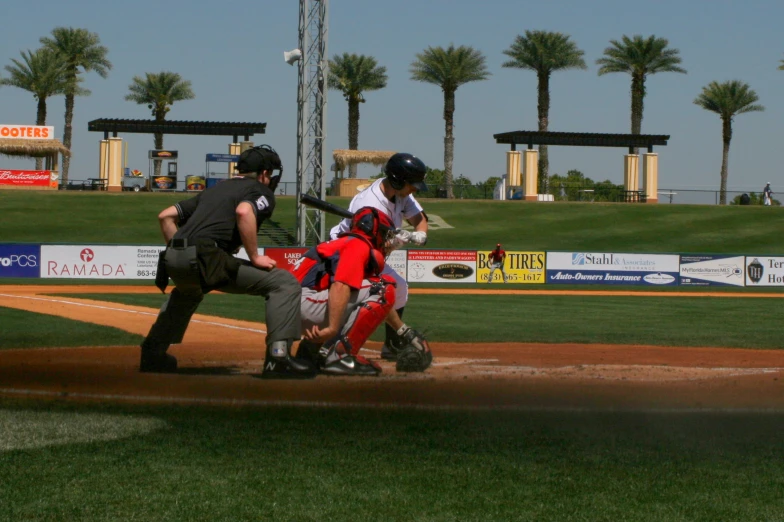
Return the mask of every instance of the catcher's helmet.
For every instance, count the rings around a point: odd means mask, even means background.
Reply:
[[[384,168],[384,172],[390,184],[394,189],[399,190],[404,187],[406,182],[412,185],[419,191],[427,191],[427,186],[424,181],[427,170],[425,165],[420,159],[409,153],[395,153],[387,162]]]
[[[279,182],[282,175],[282,163],[278,154],[273,148],[266,144],[247,149],[242,152],[237,163],[235,168],[240,174],[251,173],[259,174],[264,170],[272,171],[279,170],[278,176],[272,176],[269,186],[273,193]]]
[[[377,209],[372,207],[363,207],[356,212],[352,219],[349,233],[358,234],[370,240],[375,248],[381,249],[394,233],[395,228],[394,224],[388,216]]]

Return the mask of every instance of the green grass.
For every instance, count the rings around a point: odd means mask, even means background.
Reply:
[[[417,295],[407,304],[404,318],[409,325],[424,331],[432,342],[510,342],[643,344],[667,346],[698,346],[778,349],[782,347],[779,321],[784,312],[784,299],[760,299],[738,298],[601,296],[451,295]],[[203,314],[259,322],[264,322],[264,300],[256,299],[256,306],[248,306],[252,297],[226,294],[208,294],[197,312]],[[159,309],[165,297],[154,294],[79,294],[83,298],[143,306]],[[383,340],[383,327],[372,336],[374,340]]]
[[[0,307],[0,322],[2,329],[0,336],[0,350],[24,348],[68,346],[123,346],[141,343],[142,337],[116,328],[87,323],[44,314],[39,314],[8,308]]]
[[[8,433],[2,440],[36,439],[43,427],[73,436],[17,448],[6,442],[0,454],[0,518],[4,520],[347,520],[650,520],[781,520],[784,516],[784,469],[779,463],[784,447],[782,414],[698,413],[499,413],[281,409],[227,409],[167,407],[108,407],[94,405],[38,404],[1,400],[0,433]],[[117,432],[116,424],[124,424],[126,433]]]
[[[0,400],[0,520],[184,520],[649,520],[784,520],[783,414],[720,413],[450,412],[356,409],[317,409],[153,407]],[[405,320],[438,341],[643,342],[647,344],[778,348],[781,299],[551,296],[414,296],[407,304]],[[539,204],[515,202],[452,202],[424,201],[425,208],[457,228],[432,231],[428,248],[490,249],[499,240],[508,249],[784,254],[784,246],[771,231],[784,226],[784,208],[667,205]],[[161,242],[155,215],[185,194],[126,194],[0,191],[1,242],[156,244]],[[0,347],[40,346],[44,337],[55,345],[138,344],[139,336],[73,321],[0,308]],[[198,313],[261,321],[265,312],[261,298],[208,294]],[[92,298],[159,308],[163,295],[99,295]],[[285,226],[294,227],[294,199],[281,197],[275,219]],[[89,284],[93,282],[57,280],[56,284]],[[13,280],[26,284],[45,281]]]
[[[581,250],[638,252],[776,254],[784,254],[784,244],[770,231],[784,228],[784,207],[738,206],[610,204],[562,203],[548,204],[519,202],[423,200],[427,213],[439,216],[456,228],[432,230],[428,248],[490,249],[500,240],[507,250]],[[31,192],[3,191],[0,195],[0,209],[4,224],[0,234],[0,242],[106,243],[111,244],[159,244],[161,239],[156,217],[160,210],[188,196],[184,194],[160,193],[145,194],[127,193]],[[274,219],[284,227],[295,228],[295,203],[293,197],[280,197]],[[348,198],[329,198],[336,203],[347,207]],[[327,216],[328,227],[334,224],[338,218]]]

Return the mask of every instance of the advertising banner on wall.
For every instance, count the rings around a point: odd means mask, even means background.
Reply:
[[[746,257],[745,269],[746,281],[746,286],[784,286],[784,257]]]
[[[54,138],[54,126],[48,126],[15,125],[7,124],[0,124],[0,138],[21,139],[31,140],[50,139]]]
[[[744,286],[744,256],[703,255],[681,255],[680,260],[680,284],[688,286]]]
[[[120,246],[98,245],[42,245],[41,250],[41,262],[40,277],[45,278],[108,279],[154,279],[156,274],[159,252],[165,248],[161,246]]]
[[[545,252],[513,251],[507,251],[504,266],[504,272],[508,283],[545,284],[545,271],[546,267]],[[493,281],[488,281],[492,269],[489,259],[489,251],[478,251],[477,256],[477,283],[504,283],[504,279],[500,269],[493,272]]]
[[[42,171],[28,170],[0,170],[0,185],[15,186],[27,186],[56,187],[58,184],[58,175],[53,176],[51,171],[46,170]]]
[[[609,284],[632,285],[677,285],[679,276],[679,255],[575,252],[548,252],[546,260],[547,272],[547,283],[558,284]]]
[[[299,260],[305,252],[309,249],[305,247],[283,247],[279,248],[275,247],[268,247],[263,250],[263,254],[273,259],[277,262],[276,267],[290,271],[294,268],[293,267]]]
[[[0,278],[35,278],[40,277],[40,245],[2,244],[0,247]]]
[[[476,251],[443,250],[408,250],[408,258],[407,269],[409,282],[470,283],[476,283],[477,257]]]
[[[394,250],[386,259],[386,264],[401,276],[405,281],[407,277],[407,250]]]

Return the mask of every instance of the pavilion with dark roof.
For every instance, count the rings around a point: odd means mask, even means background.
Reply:
[[[122,139],[117,136],[121,133],[168,134],[215,136],[230,136],[234,141],[228,145],[228,154],[238,155],[244,150],[253,146],[250,137],[256,134],[265,134],[267,123],[220,122],[197,121],[167,121],[103,118],[88,122],[88,131],[104,132],[104,138],[100,143],[99,163],[100,167],[99,178],[106,180],[107,189],[111,191],[122,191]],[[234,163],[229,163],[229,176],[233,173]],[[245,141],[238,142],[241,135]]]
[[[582,133],[538,131],[513,131],[493,135],[497,144],[507,144],[511,146],[507,154],[507,179],[508,187],[522,187],[523,199],[534,201],[543,199],[537,194],[538,178],[538,151],[533,145],[547,145],[609,147],[627,148],[629,153],[624,156],[624,188],[627,194],[638,194],[635,200],[651,203],[658,203],[658,155],[652,151],[654,146],[666,146],[670,136],[665,135]],[[648,151],[642,155],[642,178],[639,171],[640,156],[634,151],[639,148],[644,148]],[[516,149],[517,144],[527,146],[523,153]]]

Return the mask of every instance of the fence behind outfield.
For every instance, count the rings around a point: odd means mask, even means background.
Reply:
[[[637,191],[641,196],[630,197],[631,191],[625,191],[623,185],[600,183],[590,185],[560,183],[556,186],[550,184],[544,192],[553,195],[553,201],[600,202],[642,202],[650,196]],[[494,198],[495,188],[484,183],[476,184],[452,184],[428,185],[428,191],[417,193],[418,198],[446,199],[450,185],[455,199],[490,200]],[[720,201],[720,190],[667,188],[659,188],[657,196],[659,203],[672,204],[689,204],[718,205]],[[67,187],[61,187],[61,190],[99,190],[104,187],[90,182],[93,178],[87,179],[72,178]],[[726,194],[727,202],[731,203],[735,198],[744,194],[756,194],[758,198],[753,198],[752,204],[759,204],[761,200],[761,190],[729,190]],[[275,195],[284,196],[296,196],[296,182],[280,182]],[[518,189],[509,190],[508,199],[515,200],[522,199],[522,192]],[[177,191],[185,191],[185,177],[177,181]],[[326,194],[331,195],[332,186],[328,185]],[[779,203],[774,200],[774,206]]]

